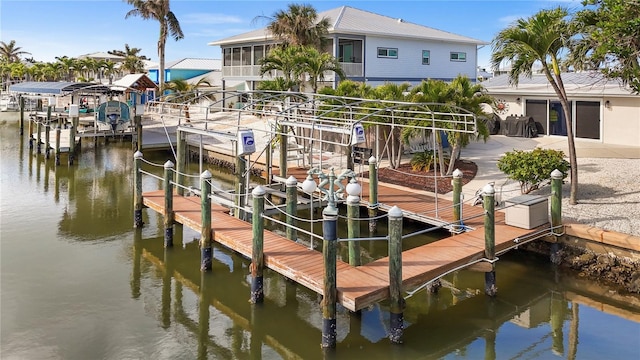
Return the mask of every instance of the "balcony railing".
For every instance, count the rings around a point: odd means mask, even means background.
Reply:
[[[246,65],[244,66],[222,66],[222,73],[224,77],[255,78],[260,78],[260,65]],[[340,64],[347,77],[359,77],[363,76],[363,63],[348,63],[342,62]],[[333,72],[328,72],[324,77],[333,79]]]

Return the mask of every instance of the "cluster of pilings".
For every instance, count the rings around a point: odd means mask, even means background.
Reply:
[[[324,273],[323,286],[323,298],[321,303],[323,320],[321,346],[326,349],[336,348],[337,331],[336,326],[337,294],[337,231],[338,209],[330,203],[322,212],[322,228]],[[393,206],[388,212],[389,300],[390,322],[389,339],[394,343],[402,343],[404,327],[403,314],[405,307],[402,280],[402,244],[403,214],[400,208]],[[265,266],[264,259],[264,216],[266,191],[262,186],[258,186],[251,192],[253,200],[251,220],[253,240],[250,270],[251,276],[250,302],[255,304],[264,302],[263,278]],[[497,260],[495,245],[495,189],[491,183],[483,187],[484,231],[485,243],[484,256],[490,266],[484,268],[485,276],[485,294],[492,297],[497,295],[495,264]],[[201,218],[202,222],[200,243],[201,253],[201,271],[211,271],[213,231],[211,220],[211,173],[206,169],[200,176]],[[360,200],[358,188],[357,193],[349,193],[346,202],[347,206],[349,247],[349,263],[353,266],[360,266],[360,255],[359,244],[360,236],[358,224]],[[174,219],[172,202],[174,193],[173,172],[174,163],[167,161],[164,166],[164,191],[165,195],[164,212],[165,246],[169,247],[173,245],[173,229]],[[294,242],[297,238],[296,219],[298,196],[297,180],[292,176],[286,180],[286,237]],[[556,169],[551,175],[552,181],[551,226],[553,235],[561,237],[561,190],[563,174]],[[141,171],[142,153],[138,151],[134,155],[135,162],[134,167],[135,190],[134,203],[134,227],[142,227],[142,175]],[[369,161],[370,169],[370,201],[368,208],[370,229],[376,230],[377,202],[377,177],[376,160],[373,156]],[[454,199],[454,209],[461,207],[462,174],[458,170],[453,177]],[[451,225],[462,226],[461,211],[454,211],[455,220]],[[335,177],[332,170],[329,183],[333,184]]]

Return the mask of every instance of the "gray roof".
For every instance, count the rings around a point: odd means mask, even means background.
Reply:
[[[623,86],[620,81],[605,78],[601,72],[595,71],[587,71],[583,72],[568,72],[560,74],[568,95],[575,96],[613,95],[626,96],[633,96],[631,90],[627,87]],[[489,94],[506,94],[555,95],[555,92],[544,74],[535,74],[530,77],[520,75],[517,87],[509,84],[509,78],[508,74],[502,74],[481,83],[487,90]]]
[[[165,69],[176,69],[199,70],[221,70],[222,66],[221,59],[192,58],[185,58],[170,62],[165,65]],[[150,69],[158,69],[158,65],[150,67]]]
[[[63,96],[79,90],[85,90],[92,93],[104,93],[110,91],[108,87],[92,83],[61,82],[21,82],[10,86],[9,91],[12,92],[47,95],[58,95]]]
[[[373,35],[383,37],[406,38],[464,43],[482,45],[489,44],[484,41],[416,24],[399,19],[377,14],[347,6],[337,8],[318,13],[318,19],[328,18],[331,24],[329,34]],[[222,45],[254,41],[272,40],[273,36],[265,28],[259,29],[208,43],[211,45]]]

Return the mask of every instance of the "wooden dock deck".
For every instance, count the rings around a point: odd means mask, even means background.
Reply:
[[[404,251],[402,255],[402,267],[403,289],[409,290],[440,277],[445,274],[481,261],[484,257],[484,234],[483,219],[480,215],[473,223],[475,229],[428,244]],[[324,266],[322,253],[307,248],[284,237],[266,230],[264,236],[264,258],[266,267],[320,294],[323,293]],[[389,259],[385,257],[361,266],[353,267],[342,261],[337,261],[337,280],[338,302],[348,310],[355,311],[365,308],[387,298],[389,294]],[[252,243],[252,224],[228,215],[228,208],[212,205],[212,216],[213,240],[251,259]],[[419,213],[427,211],[434,206],[428,195],[418,194],[399,188],[380,185],[378,202],[398,206],[404,211]],[[497,253],[503,252],[518,246],[517,239],[529,236],[536,236],[540,229],[524,229],[505,225],[503,212],[496,212],[495,247]],[[200,197],[186,197],[174,195],[173,206],[176,221],[197,231],[201,228]],[[164,200],[164,190],[143,193],[144,205],[163,214]],[[483,212],[482,208],[465,205],[464,213],[468,216],[474,212]],[[451,202],[440,198],[438,207],[451,208]],[[444,220],[444,210],[439,216]]]

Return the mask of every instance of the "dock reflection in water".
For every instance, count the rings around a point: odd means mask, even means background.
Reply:
[[[145,229],[132,230],[132,151],[128,143],[84,147],[74,166],[53,166],[53,159],[46,160],[18,139],[15,123],[0,124],[1,261],[2,333],[0,346],[2,358],[120,359],[125,358],[184,359],[227,359],[260,358],[269,359],[324,358],[320,345],[322,316],[317,295],[268,271],[265,280],[265,304],[254,306],[248,302],[250,295],[248,261],[217,245],[214,249],[215,259],[211,273],[200,273],[197,234],[185,229],[176,232],[174,248],[163,249],[162,221],[154,215],[145,214]],[[493,300],[483,295],[483,274],[462,271],[442,279],[444,286],[437,295],[421,290],[406,300],[404,345],[393,346],[387,338],[388,313],[385,302],[356,314],[339,311],[336,358],[405,359],[458,358],[614,358],[627,359],[640,357],[637,340],[640,335],[640,297],[617,293],[594,282],[555,272],[545,259],[522,251],[503,255],[497,265],[498,296]],[[166,154],[158,154],[155,162],[162,163],[168,159]]]

